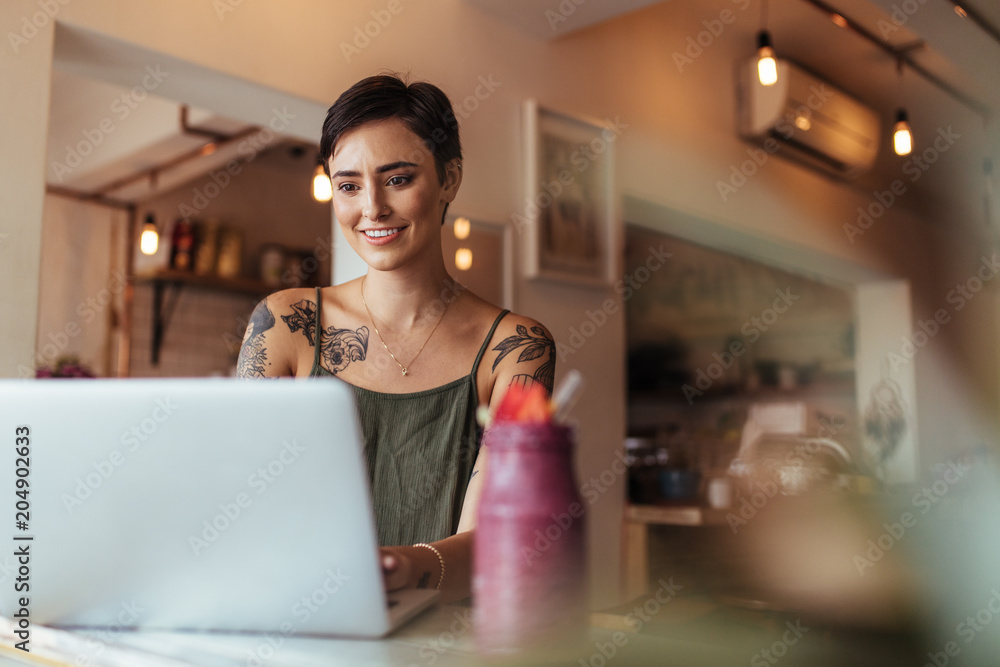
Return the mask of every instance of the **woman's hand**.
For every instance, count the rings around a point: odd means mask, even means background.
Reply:
[[[382,571],[387,591],[393,591],[409,586],[411,579],[412,561],[406,554],[406,548],[394,547],[383,547],[379,549]]]

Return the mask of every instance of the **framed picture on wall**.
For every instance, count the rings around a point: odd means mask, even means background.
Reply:
[[[535,100],[526,100],[525,105],[526,198],[523,215],[514,215],[517,231],[526,233],[526,272],[528,277],[554,280],[587,286],[604,287],[615,281],[620,230],[617,220],[617,204],[614,187],[614,148],[618,134],[611,125],[570,116],[541,107]]]

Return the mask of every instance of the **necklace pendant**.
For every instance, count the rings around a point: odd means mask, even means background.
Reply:
[[[408,370],[406,368],[402,368],[402,375],[405,376],[408,374]]]

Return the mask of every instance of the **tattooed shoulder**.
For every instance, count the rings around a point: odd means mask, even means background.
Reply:
[[[302,332],[311,347],[320,346],[321,365],[328,371],[334,374],[342,372],[352,362],[366,359],[370,331],[364,325],[355,330],[343,329],[332,326],[322,329],[320,321],[319,341],[316,340],[317,324],[317,304],[307,298],[290,305],[291,314],[280,316],[291,332]]]
[[[275,319],[266,298],[259,302],[253,312],[249,321],[239,355],[237,367],[237,376],[243,378],[260,378],[265,376],[266,368],[270,365],[267,356],[264,334],[274,327]]]
[[[525,372],[515,373],[510,384],[518,384],[525,387],[536,382],[546,387],[551,393],[553,386],[556,356],[556,347],[551,335],[539,324],[533,323],[529,325],[517,324],[514,333],[503,339],[493,350],[499,353],[493,364],[492,370],[495,371],[503,359],[516,350],[520,350],[516,364],[526,364]],[[531,366],[530,362],[535,362],[544,356],[544,361],[536,366],[532,372],[527,372]]]

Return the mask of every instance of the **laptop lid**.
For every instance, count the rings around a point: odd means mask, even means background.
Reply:
[[[9,504],[11,552],[26,554],[29,576],[16,589],[10,560],[1,564],[6,581],[0,584],[0,612],[11,617],[26,605],[32,623],[66,626],[97,626],[382,636],[391,629],[380,567],[360,435],[351,388],[337,380],[248,382],[230,379],[0,380],[0,437],[4,442],[0,473]],[[16,501],[24,511],[15,518]]]

